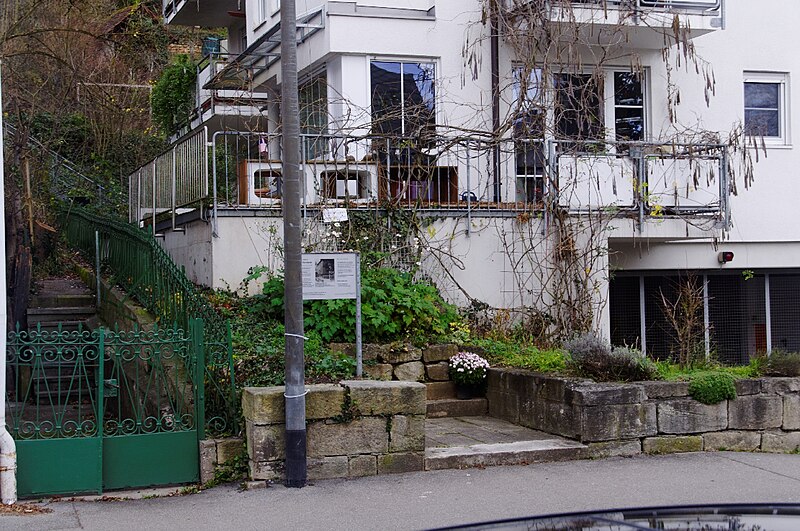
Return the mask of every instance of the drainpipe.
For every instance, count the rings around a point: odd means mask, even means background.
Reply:
[[[492,112],[493,147],[492,154],[493,194],[495,202],[500,202],[501,198],[501,177],[500,140],[498,135],[500,128],[500,87],[499,64],[499,35],[498,4],[497,0],[490,0],[490,40],[491,72]]]
[[[8,321],[7,308],[6,255],[5,245],[0,245],[0,300],[0,496],[2,496],[2,503],[8,505],[14,504],[17,500],[16,471],[16,449],[15,442],[6,428],[6,358]],[[5,223],[4,158],[2,104],[2,79],[0,75],[0,200],[0,232],[5,236],[6,232]]]

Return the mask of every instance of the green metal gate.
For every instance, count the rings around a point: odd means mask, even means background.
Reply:
[[[108,490],[199,481],[198,440],[204,436],[204,359],[202,320],[190,320],[188,333],[176,327],[130,332],[101,329],[90,331],[38,330],[10,332],[7,349],[8,427],[17,444],[18,466],[17,478],[19,496],[28,496],[99,492]]]

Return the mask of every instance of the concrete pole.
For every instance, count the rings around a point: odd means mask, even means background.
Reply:
[[[7,303],[6,252],[5,245],[0,245],[0,368],[0,492],[3,504],[11,505],[17,501],[16,468],[17,463],[15,442],[6,428],[6,361],[8,320],[7,309]],[[2,102],[2,79],[0,73],[0,199],[0,233],[6,236],[5,218],[4,161],[4,144]],[[3,65],[0,60],[0,70]]]
[[[281,101],[283,156],[283,185],[282,202],[284,223],[285,321],[286,348],[285,353],[285,382],[286,448],[285,487],[305,487],[307,478],[306,431],[304,371],[304,335],[302,290],[301,223],[300,129],[297,72],[296,10],[294,0],[282,0],[281,5]]]

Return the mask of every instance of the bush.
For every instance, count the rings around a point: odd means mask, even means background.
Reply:
[[[639,351],[625,347],[617,347],[612,350],[611,346],[593,334],[589,333],[568,341],[563,346],[569,352],[571,359],[569,364],[571,369],[578,375],[598,381],[632,381],[651,380],[659,378],[656,365]]]
[[[448,332],[450,324],[461,320],[455,308],[443,300],[434,286],[413,280],[411,274],[385,268],[365,270],[362,275],[362,334],[365,342],[383,342],[409,338],[420,343],[440,337]],[[355,300],[321,300],[304,303],[304,319],[306,330],[316,332],[324,342],[339,341],[355,341]],[[265,282],[263,295],[255,298],[251,307],[254,314],[271,319],[283,320],[283,305],[284,285],[282,277],[274,277]]]
[[[800,376],[800,353],[796,352],[789,352],[778,350],[772,352],[769,356],[761,361],[760,367],[764,375],[777,376],[793,377]]]
[[[168,135],[176,132],[182,124],[187,123],[193,106],[193,96],[197,77],[196,66],[187,55],[178,55],[173,63],[165,67],[152,89],[151,98],[151,104],[153,121]]]
[[[704,404],[711,405],[719,403],[725,400],[736,399],[735,381],[732,375],[722,372],[710,372],[693,377],[690,381],[688,390],[691,397]]]

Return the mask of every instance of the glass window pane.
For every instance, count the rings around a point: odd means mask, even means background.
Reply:
[[[746,134],[754,136],[775,137],[780,137],[780,113],[776,110],[745,110],[745,126]]]
[[[780,92],[778,83],[744,83],[745,108],[754,108],[779,109],[779,96]]]
[[[430,133],[435,125],[435,74],[433,65],[425,63],[403,63],[402,68],[402,79],[403,79],[405,135],[418,136],[424,133]]]
[[[401,63],[373,61],[371,65],[371,92],[372,116],[374,131],[379,134],[385,134],[402,135],[402,104]]]
[[[639,141],[643,139],[644,135],[644,121],[642,108],[623,108],[615,109],[615,128],[617,140],[622,141]]]
[[[598,85],[591,74],[559,74],[555,79],[557,99],[556,104],[556,115],[557,131],[562,138],[573,139],[596,139],[602,137],[603,123],[601,101]]]
[[[643,106],[643,94],[641,80],[637,74],[628,72],[614,72],[615,101],[615,105]]]

